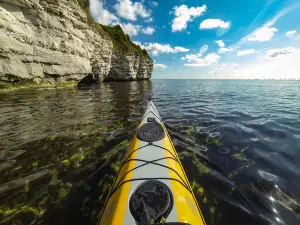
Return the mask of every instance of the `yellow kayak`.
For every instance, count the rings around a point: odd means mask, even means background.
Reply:
[[[205,222],[192,190],[178,156],[169,135],[153,102],[150,101],[141,122],[133,139],[130,147],[121,166],[99,220],[99,225],[146,225],[150,224],[197,225],[204,225]]]

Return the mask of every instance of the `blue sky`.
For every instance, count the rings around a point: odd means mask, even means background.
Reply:
[[[154,79],[250,79],[300,79],[300,65],[299,61],[300,55],[300,0],[168,0],[90,0],[90,10],[93,17],[100,23],[108,25],[120,24],[125,32],[129,34],[132,40],[148,51],[155,62],[155,68],[153,74]]]

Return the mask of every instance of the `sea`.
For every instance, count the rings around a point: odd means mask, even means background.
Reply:
[[[300,81],[225,80],[151,80],[114,83],[103,83],[90,87],[80,88],[64,88],[32,89],[0,92],[0,224],[7,225],[37,224],[54,225],[96,225],[99,216],[126,151],[139,123],[149,99],[153,100],[168,130],[180,158],[205,219],[207,225],[300,225]]]

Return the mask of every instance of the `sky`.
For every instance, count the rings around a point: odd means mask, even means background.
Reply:
[[[94,19],[99,23],[107,25],[113,25],[120,24],[124,31],[129,34],[132,40],[148,51],[155,64],[152,79],[300,79],[300,0],[161,0],[90,0],[90,11]]]

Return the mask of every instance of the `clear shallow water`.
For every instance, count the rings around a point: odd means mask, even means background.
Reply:
[[[207,224],[300,224],[300,83],[293,81],[216,81],[194,80],[155,80],[139,82],[108,83],[86,90],[66,89],[32,90],[0,94],[0,224],[96,224],[99,212],[103,205],[121,161],[142,115],[148,98],[152,97],[169,131],[205,217]]]

